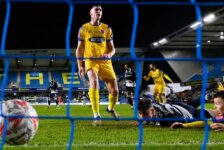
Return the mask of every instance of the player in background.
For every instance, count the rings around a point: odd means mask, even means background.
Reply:
[[[88,94],[92,105],[92,110],[94,118],[93,125],[96,126],[101,124],[101,116],[99,110],[99,102],[100,98],[99,89],[99,79],[101,79],[106,85],[109,94],[108,98],[109,100],[109,104],[106,110],[109,113],[115,118],[119,118],[118,114],[114,110],[115,105],[118,100],[118,92],[119,94],[116,76],[112,65],[111,58],[115,53],[115,49],[113,41],[113,36],[111,28],[106,24],[100,22],[102,15],[103,11],[101,5],[93,5],[91,8],[89,13],[91,18],[90,22],[87,23],[81,26],[79,30],[78,37],[78,45],[76,51],[76,57],[79,58],[85,57],[85,68],[84,68],[82,59],[77,59],[77,63],[80,77],[82,80],[85,72],[88,77],[90,85],[89,86],[89,90]],[[97,59],[90,59],[92,58],[99,58]]]
[[[165,83],[164,78],[168,80],[169,82],[173,83],[173,82],[169,76],[164,73],[159,69],[157,69],[155,64],[150,64],[149,67],[150,71],[149,71],[148,75],[143,77],[145,81],[148,81],[151,77],[153,80],[155,85],[154,90],[154,94],[153,94],[155,98],[156,101],[162,103],[166,102],[165,92],[166,82]]]
[[[135,90],[136,82],[136,75],[135,70],[134,72],[128,64],[125,64],[124,67],[124,71],[123,75],[119,78],[118,82],[119,82],[123,80],[125,80],[125,85],[126,89],[125,96],[127,97],[128,101],[132,108],[133,108],[134,90]]]
[[[50,108],[51,101],[55,101],[58,109],[60,109],[60,106],[59,106],[57,94],[58,94],[58,84],[57,83],[53,78],[51,82],[50,80],[48,91],[50,92],[48,102],[48,108]]]

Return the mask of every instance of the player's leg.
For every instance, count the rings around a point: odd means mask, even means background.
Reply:
[[[109,61],[105,62],[104,60],[100,65],[99,75],[100,79],[102,79],[105,83],[107,87],[109,94],[108,98],[109,100],[109,104],[107,110],[107,112],[111,113],[111,114],[114,118],[118,118],[119,117],[117,113],[116,113],[114,109],[115,105],[118,100],[118,97],[119,93],[117,81],[115,73],[111,62]]]
[[[130,94],[131,94],[131,102],[132,104],[131,105],[133,110],[134,100],[134,90],[133,88]]]
[[[60,107],[58,101],[58,97],[56,93],[54,95],[54,100],[58,109],[60,109]]]
[[[99,66],[96,62],[92,61],[86,61],[85,63],[85,67],[89,81],[89,91],[88,93],[89,97],[92,107],[92,111],[94,116],[94,120],[92,125],[96,126],[101,125],[101,118],[99,110],[99,101],[100,97],[99,90],[99,83],[98,74]]]
[[[111,113],[112,117],[117,118],[119,118],[118,114],[116,113],[114,109],[117,101],[118,101],[118,92],[119,94],[117,82],[116,80],[106,80],[105,83],[108,89],[109,94],[108,98],[109,100],[109,104],[107,110],[107,112]]]
[[[48,100],[48,105],[47,107],[49,110],[51,102],[52,98],[52,94],[50,94]]]
[[[161,102],[161,103],[165,103],[166,101],[166,97],[164,93],[160,93],[159,95]]]
[[[154,93],[153,93],[155,101],[159,103],[161,102],[161,99],[159,95],[158,89],[158,85],[155,85],[154,89]]]
[[[131,88],[128,92],[127,90],[128,94],[128,98],[127,96],[128,102],[131,106],[132,109],[133,107],[133,93]]]
[[[162,85],[158,87],[158,91],[161,103],[165,103],[166,102],[165,91],[165,85]]]
[[[100,115],[99,112],[99,97],[100,99],[99,92],[99,82],[97,74],[92,70],[88,70],[87,74],[89,79],[89,94],[88,92],[90,100],[92,105],[92,110],[95,118],[96,117]]]
[[[126,88],[127,92],[126,90],[127,96],[126,95],[128,102],[131,106],[133,106],[132,95],[131,94],[131,90],[129,88],[131,87],[128,87]]]
[[[87,74],[89,79],[90,86],[89,87],[89,98],[91,102],[93,115],[94,115],[94,120],[92,124],[93,126],[97,126],[101,125],[101,118],[99,110],[99,98],[100,100],[99,91],[99,85],[98,85],[99,83],[97,74],[92,70],[88,70]]]
[[[51,98],[48,98],[48,105],[47,107],[49,110],[51,102]]]

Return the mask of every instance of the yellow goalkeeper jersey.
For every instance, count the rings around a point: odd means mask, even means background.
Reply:
[[[164,84],[165,86],[165,81],[164,81],[162,72],[158,69],[154,70],[156,71],[150,71],[147,76],[146,79],[147,82],[150,78],[150,76],[153,80],[155,84]]]
[[[80,29],[79,28],[78,40],[80,41],[84,41],[84,57],[99,57],[108,52],[107,44],[107,41],[113,40],[113,36],[111,28],[106,24],[102,23],[96,26],[89,23],[85,23],[87,24],[82,25]]]

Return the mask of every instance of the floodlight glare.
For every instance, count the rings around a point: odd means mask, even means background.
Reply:
[[[155,47],[159,46],[158,42],[154,42],[153,45]]]
[[[162,44],[166,44],[168,42],[166,38],[162,39],[157,43]]]
[[[222,39],[223,41],[224,37],[223,34],[222,36],[221,34],[220,39]]]
[[[200,47],[199,43],[198,45],[197,43],[196,47]]]
[[[206,23],[210,23],[214,21],[216,17],[215,16],[214,14],[210,14],[206,16],[203,18],[204,23],[205,22]]]
[[[191,25],[190,24],[190,28],[195,29],[201,25],[202,25],[202,23],[198,21],[196,22]]]

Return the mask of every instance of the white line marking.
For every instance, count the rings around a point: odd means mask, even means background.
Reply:
[[[98,147],[111,147],[128,146],[136,146],[139,144],[137,143],[101,143],[89,142],[91,143],[83,144],[72,144],[72,147],[93,147],[91,146]],[[190,142],[192,143],[149,143],[141,144],[144,146],[153,146],[151,145],[156,146],[156,145],[160,146],[162,145],[173,146],[177,146],[177,145],[181,146],[194,145],[199,145],[200,147],[201,143],[196,143]],[[44,145],[39,144],[36,144],[32,145],[23,145],[23,147],[65,147],[68,145],[62,144],[63,145],[57,144],[46,145],[42,144]],[[218,142],[219,143],[213,142],[211,142],[206,145],[224,145],[224,143]],[[14,146],[4,145],[7,147],[17,147],[19,146]]]

